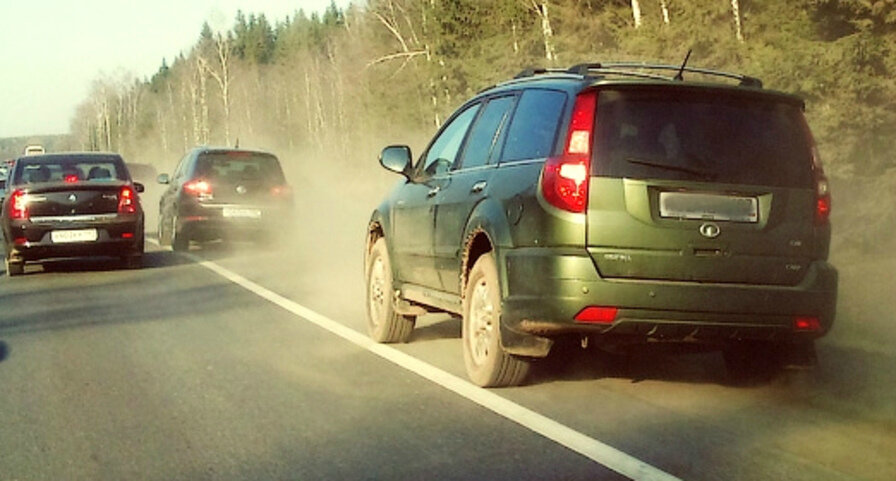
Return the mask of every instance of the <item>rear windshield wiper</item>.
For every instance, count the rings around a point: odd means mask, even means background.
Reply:
[[[705,180],[711,180],[715,178],[715,174],[708,171],[681,166],[668,164],[648,159],[633,157],[626,157],[625,160],[630,163],[667,170],[677,171],[693,175]]]

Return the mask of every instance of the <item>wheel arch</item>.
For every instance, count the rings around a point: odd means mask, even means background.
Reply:
[[[470,216],[464,231],[460,273],[460,294],[464,295],[471,270],[477,259],[484,253],[493,252],[497,266],[499,281],[502,291],[502,298],[505,293],[505,272],[501,250],[512,246],[512,240],[509,225],[503,210],[498,202],[486,200],[478,204]]]

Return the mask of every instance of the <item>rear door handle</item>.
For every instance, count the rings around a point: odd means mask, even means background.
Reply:
[[[434,196],[441,190],[439,186],[435,186],[435,187],[428,191],[427,197],[431,197],[430,198]]]
[[[479,181],[473,185],[471,189],[471,193],[479,193],[483,191],[487,185],[487,181]]]

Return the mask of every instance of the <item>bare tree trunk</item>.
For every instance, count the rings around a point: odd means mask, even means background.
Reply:
[[[733,18],[735,25],[736,38],[739,42],[743,43],[745,40],[743,32],[743,26],[739,0],[731,0]]]
[[[660,0],[660,5],[663,18],[663,21],[665,25],[669,25],[670,23],[670,13],[669,13],[667,0]]]
[[[631,4],[632,12],[634,23],[635,28],[640,28],[642,24],[642,17],[640,4],[639,0],[631,0]]]
[[[117,144],[115,147],[115,151],[121,152],[123,149],[124,138],[123,140],[123,132],[125,123],[126,107],[124,96],[124,87],[121,85],[118,95],[118,103],[116,113],[116,134]]]
[[[199,138],[197,143],[202,144],[208,144],[210,136],[209,115],[209,109],[207,95],[207,79],[203,65],[205,60],[199,55],[197,67],[199,86]]]
[[[159,128],[160,143],[162,147],[163,153],[167,154],[169,151],[167,135],[167,128],[164,116],[163,116],[161,108],[157,108],[156,113],[157,121]]]
[[[549,11],[549,2],[546,0],[539,2],[532,0],[532,7],[541,20],[543,41],[545,53],[545,58],[552,63],[558,60],[553,41],[553,32],[550,20]]]
[[[315,128],[314,117],[312,114],[312,108],[311,79],[306,69],[304,74],[305,82],[305,98],[304,96],[305,104],[306,126],[308,138],[312,139],[317,137]]]
[[[516,19],[512,18],[511,21],[512,43],[512,48],[514,55],[518,55],[520,49],[519,45]]]
[[[230,105],[231,101],[230,94],[231,77],[230,68],[231,49],[229,39],[218,32],[215,38],[215,44],[217,57],[221,70],[220,72],[211,68],[203,57],[199,56],[200,63],[207,73],[213,77],[218,84],[221,94],[222,105],[224,112],[224,136],[226,145],[231,145],[230,120]]]

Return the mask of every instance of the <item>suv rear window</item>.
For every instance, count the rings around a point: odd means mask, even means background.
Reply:
[[[250,152],[211,152],[200,155],[197,161],[196,176],[227,182],[256,181],[267,183],[282,183],[285,179],[279,161],[274,155]]]
[[[721,183],[811,188],[813,184],[811,150],[801,106],[778,98],[741,94],[719,90],[637,89],[602,90],[599,94],[596,123],[593,174],[599,176],[680,180],[708,181]]]

